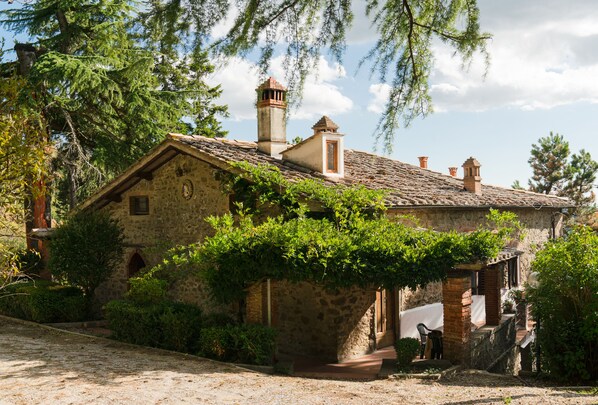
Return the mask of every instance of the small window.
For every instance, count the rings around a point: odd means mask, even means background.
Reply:
[[[338,173],[338,141],[326,141],[326,166],[327,172],[334,173]]]
[[[149,197],[145,196],[134,196],[130,198],[130,215],[149,215]]]
[[[508,261],[508,288],[518,287],[519,283],[520,276],[519,271],[519,262],[518,258],[514,258]]]

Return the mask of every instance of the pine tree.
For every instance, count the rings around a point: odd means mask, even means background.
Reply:
[[[178,58],[175,52],[160,52],[163,50],[146,45],[153,41],[140,35],[135,23],[138,15],[131,2],[116,0],[93,2],[82,0],[38,0],[2,13],[3,25],[14,32],[23,33],[37,40],[29,44],[17,44],[17,58],[3,64],[3,71],[24,76],[26,83],[17,96],[22,99],[35,99],[40,107],[39,111],[47,127],[49,140],[57,145],[57,156],[53,163],[55,172],[62,176],[55,179],[71,207],[105,179],[120,171],[158,142],[169,132],[198,133],[212,135],[224,135],[213,114],[224,113],[226,109],[213,105],[214,100],[219,94],[219,89],[206,86],[202,78],[212,70],[203,54],[196,48],[197,58]]]
[[[593,190],[594,185],[598,171],[598,162],[593,160],[589,152],[581,149],[579,153],[572,155],[567,174],[567,183],[562,193],[574,201],[577,207],[582,207],[591,205],[595,200],[595,196]]]
[[[564,136],[550,132],[550,136],[538,139],[538,144],[532,144],[531,156],[528,162],[531,166],[533,171],[532,179],[528,181],[530,191],[547,194],[560,194],[564,188],[568,167],[568,160],[570,151],[568,142],[564,140]]]
[[[587,208],[593,211],[591,207],[595,200],[595,196],[593,190],[598,172],[598,162],[594,161],[589,153],[583,149],[570,156],[569,144],[562,135],[550,133],[550,135],[539,139],[537,144],[532,144],[531,156],[528,161],[533,169],[533,176],[529,182],[529,190],[546,194],[554,194],[570,198],[577,208],[576,212],[580,215],[587,213]],[[518,188],[519,182],[515,181],[512,188]]]

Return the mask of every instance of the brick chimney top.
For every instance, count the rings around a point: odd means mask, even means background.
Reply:
[[[428,161],[428,157],[426,156],[420,156],[419,158],[418,156],[419,162],[419,164],[420,168],[427,169],[428,167],[427,163]]]
[[[269,77],[268,79],[261,84],[258,88],[259,89],[269,89],[285,91],[287,90],[285,87],[272,77]]]
[[[458,168],[456,167],[449,167],[449,172],[452,177],[456,177],[457,176]]]
[[[481,188],[481,184],[480,169],[481,165],[475,158],[471,157],[465,161],[462,166],[464,170],[464,178],[463,176],[464,186],[465,190],[480,195],[482,192]]]
[[[271,106],[286,109],[286,95],[287,89],[275,79],[271,77],[261,84],[256,90],[258,94],[258,99],[257,103],[258,107]]]
[[[313,131],[314,129],[314,134],[316,134],[320,132],[327,132],[336,133],[339,127],[336,123],[335,123],[327,116],[322,116],[322,118],[312,126]]]

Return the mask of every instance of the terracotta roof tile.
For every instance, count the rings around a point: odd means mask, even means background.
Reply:
[[[389,189],[390,193],[387,199],[388,205],[394,207],[425,206],[484,207],[532,207],[538,209],[542,207],[572,207],[571,201],[564,198],[482,184],[482,194],[478,195],[465,191],[461,179],[369,153],[345,149],[344,163],[345,167],[345,178],[332,180],[321,174],[288,162],[283,161],[257,151],[257,144],[253,142],[233,141],[225,139],[216,139],[194,136],[171,135],[172,139],[206,153],[223,162],[244,161],[254,164],[271,164],[279,168],[289,180],[298,180],[304,178],[318,178],[330,183],[353,184],[363,184],[372,189]]]
[[[270,77],[257,88],[259,89],[270,89],[286,91],[287,89],[281,84],[273,78],[271,77]]]
[[[322,118],[312,126],[312,129],[321,128],[325,128],[337,130],[340,127],[335,123],[327,116],[322,116]]]

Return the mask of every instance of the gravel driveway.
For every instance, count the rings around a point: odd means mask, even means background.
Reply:
[[[123,344],[105,339],[83,336],[0,317],[0,404],[280,404],[495,404],[598,404],[598,396],[585,395],[569,390],[524,385],[522,381],[513,377],[461,374],[449,380],[438,382],[414,380],[381,380],[369,382],[335,381],[264,375],[229,365],[189,356]]]

